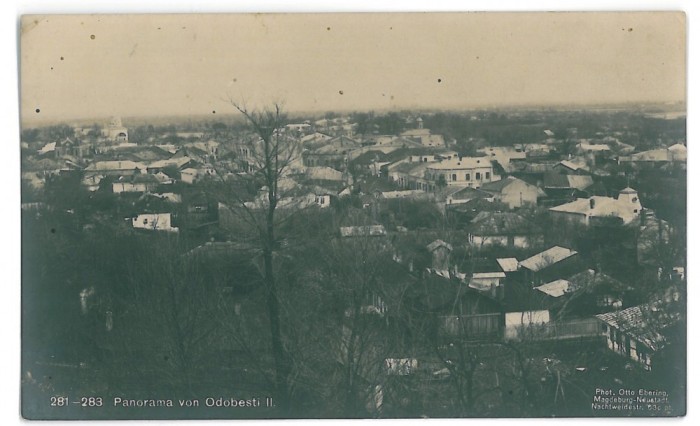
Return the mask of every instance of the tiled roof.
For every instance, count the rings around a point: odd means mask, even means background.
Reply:
[[[625,309],[620,311],[607,313],[596,315],[596,317],[608,325],[617,329],[649,347],[650,349],[655,351],[663,347],[665,343],[665,339],[661,331],[667,327],[677,323],[680,318],[679,314],[672,314],[655,304],[646,304]]]
[[[520,262],[520,266],[535,272],[537,272],[545,268],[568,258],[577,254],[576,251],[563,247],[555,246]]]

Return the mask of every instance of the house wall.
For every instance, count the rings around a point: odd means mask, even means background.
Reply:
[[[145,183],[116,182],[113,182],[112,189],[113,193],[132,192],[146,192],[149,190],[149,186]]]
[[[440,181],[440,175],[443,175],[447,185],[467,185],[474,188],[479,188],[482,184],[498,180],[494,175],[492,166],[487,162],[483,167],[471,168],[439,169],[432,169],[428,168],[428,175],[430,180],[436,183]]]
[[[495,245],[508,246],[508,236],[483,236],[473,235],[470,239],[473,245],[478,246],[491,246]]]
[[[157,213],[155,214],[142,214],[132,219],[132,226],[137,229],[159,230],[170,231],[177,231],[177,228],[173,228],[171,225],[171,213]]]
[[[536,237],[528,236],[514,236],[514,240],[513,243],[514,247],[519,248],[529,248],[534,242],[535,244],[537,239]]]
[[[506,235],[498,236],[482,236],[470,234],[470,243],[475,246],[482,246],[480,247],[499,245],[505,247],[528,248],[532,245],[533,241],[531,237],[526,235],[504,236]]]
[[[605,334],[607,347],[614,352],[639,363],[647,370],[651,369],[651,351],[643,344],[639,342],[617,329],[606,324],[606,330]]]
[[[533,325],[545,324],[550,322],[549,310],[538,310],[536,311],[512,312],[507,312],[505,315],[505,324],[504,337],[506,340],[518,338],[522,329]]]
[[[196,179],[196,174],[185,173],[181,173],[181,181],[185,183],[192,184]]]
[[[586,225],[588,225],[588,217],[583,214],[571,213],[558,211],[554,211],[550,210],[549,212],[552,216],[553,219],[558,220],[564,220],[570,223],[576,223]]]
[[[527,205],[537,205],[537,200],[538,192],[537,188],[520,181],[516,181],[505,187],[501,194],[496,196],[497,200],[508,205],[510,209],[517,208]]]
[[[496,277],[491,278],[471,278],[470,285],[479,289],[483,289],[484,290],[489,289],[500,286],[500,278]]]
[[[322,208],[326,208],[330,207],[331,199],[330,195],[321,195],[315,197],[315,202],[318,206]]]

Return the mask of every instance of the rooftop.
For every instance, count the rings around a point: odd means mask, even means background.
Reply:
[[[655,351],[665,346],[666,340],[661,332],[666,328],[678,322],[680,318],[679,314],[669,313],[664,309],[655,304],[646,304],[625,309],[620,311],[607,313],[596,315],[596,317],[605,323],[621,331]]]
[[[475,235],[493,235],[516,234],[529,234],[537,231],[533,224],[521,216],[517,214],[509,212],[497,212],[481,211],[472,221],[472,225],[469,232]]]
[[[440,247],[444,247],[451,251],[453,250],[453,246],[448,243],[447,243],[440,239],[434,241],[427,246],[428,251],[432,252],[433,251]]]
[[[565,294],[570,292],[570,282],[564,279],[559,279],[554,281],[553,281],[537,287],[535,289],[550,296],[555,298],[563,296]]]
[[[621,218],[624,224],[629,223],[639,216],[641,209],[641,205],[638,201],[633,202],[602,196],[593,196],[589,198],[580,198],[574,201],[550,208],[549,211],[584,215],[590,217],[616,217]],[[626,188],[621,194],[631,195],[637,192]]]
[[[546,250],[520,262],[520,266],[535,272],[537,272],[563,260],[564,260],[577,254],[576,251],[560,246],[555,246]]]
[[[499,265],[504,272],[516,272],[518,269],[518,260],[515,258],[497,258],[496,260]]]
[[[428,168],[438,170],[467,169],[484,168],[488,168],[492,167],[490,159],[486,157],[464,157],[460,158],[454,158],[442,161],[438,163],[433,163],[428,166]]]

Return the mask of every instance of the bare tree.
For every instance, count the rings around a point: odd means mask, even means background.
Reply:
[[[277,278],[275,272],[275,253],[279,246],[277,231],[279,220],[277,215],[282,193],[280,183],[289,171],[298,154],[294,143],[282,131],[286,119],[281,105],[277,103],[262,109],[248,109],[245,104],[230,100],[231,104],[243,115],[253,131],[255,137],[245,144],[243,150],[247,167],[244,173],[236,174],[233,183],[237,180],[245,186],[258,189],[258,196],[252,203],[234,191],[230,191],[226,201],[233,205],[228,206],[233,214],[247,224],[254,240],[259,246],[262,255],[261,272],[265,289],[266,306],[269,323],[270,341],[275,374],[274,379],[276,405],[283,412],[287,411],[289,398],[289,376],[292,368],[290,356],[283,342],[283,332],[281,326],[281,314]]]

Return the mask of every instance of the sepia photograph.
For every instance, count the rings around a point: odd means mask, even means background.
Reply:
[[[21,199],[21,417],[31,420],[520,418],[585,417],[679,417],[687,410],[687,22],[682,11],[591,12],[24,14],[18,24]]]

